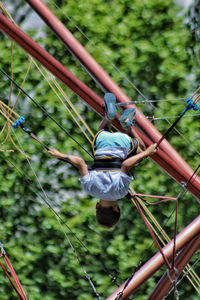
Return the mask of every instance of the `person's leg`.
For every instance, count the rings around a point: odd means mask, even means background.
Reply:
[[[136,132],[133,126],[132,126],[128,128],[126,129],[125,129],[127,133],[130,137],[135,138],[138,140],[139,144],[138,152],[140,153],[141,152],[145,150],[146,148],[145,144],[144,143],[137,133]]]
[[[105,110],[105,117],[101,122],[98,128],[98,130],[106,129],[106,128],[110,129],[111,127],[112,120],[115,118],[116,114],[117,113],[115,103],[116,105],[116,98],[114,94],[110,93],[106,93],[104,96]]]
[[[105,119],[112,120],[114,120],[116,116],[117,112],[116,107],[116,96],[114,94],[110,93],[106,93],[104,96],[105,112]]]
[[[131,138],[135,138],[137,139],[139,143],[139,147],[138,152],[144,151],[146,148],[145,144],[136,132],[133,126],[134,125],[134,121],[136,110],[135,108],[130,108],[125,110],[119,119],[121,126],[125,129],[127,133]]]
[[[108,120],[104,118],[101,122],[98,128],[98,132],[99,131],[106,128],[110,129],[111,127],[112,121],[110,120]]]
[[[139,143],[139,147],[138,152],[144,151],[146,148],[145,144],[144,143],[137,133],[136,132],[133,126],[129,126],[131,127],[125,129],[127,134],[131,137],[137,139]],[[110,129],[112,124],[112,121],[110,120],[108,120],[104,118],[101,122],[98,128],[99,131],[106,128]]]

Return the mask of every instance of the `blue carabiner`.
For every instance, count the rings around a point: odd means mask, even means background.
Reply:
[[[25,118],[26,117],[22,116],[12,125],[13,128],[17,128],[18,126],[24,122]]]
[[[194,104],[193,101],[191,98],[187,98],[186,102],[187,100],[187,105],[185,109],[182,113],[181,116],[182,116],[189,110],[194,109],[192,110],[197,111],[199,107],[198,106],[195,102]]]

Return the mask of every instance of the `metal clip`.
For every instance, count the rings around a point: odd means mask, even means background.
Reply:
[[[12,125],[13,128],[17,128],[18,126],[24,122],[25,118],[26,117],[22,116]]]

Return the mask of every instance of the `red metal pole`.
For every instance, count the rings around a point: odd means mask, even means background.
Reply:
[[[0,12],[0,28],[7,34],[26,51],[35,58],[44,66],[66,85],[75,92],[75,93],[98,113],[104,117],[104,111],[102,107],[103,100],[83,83],[78,79],[71,73],[60,63],[36,43],[15,25],[2,14]],[[184,170],[176,163],[164,153],[160,148],[152,158],[159,166],[160,166],[171,176],[179,183],[183,182],[187,182],[191,175],[191,172],[187,170],[187,172]],[[195,176],[195,180],[191,181],[190,185],[188,186],[188,190],[195,196],[200,199],[200,179]],[[136,131],[148,146],[151,144],[151,140],[150,140],[140,132],[136,129]],[[121,130],[121,126],[116,119],[113,123],[115,127],[119,130]]]
[[[177,257],[175,261],[175,266],[178,272],[179,276],[183,270],[194,254],[199,248],[200,246],[200,235],[199,235],[195,237],[185,246],[185,247]],[[168,276],[167,271],[162,277],[151,294],[148,298],[148,300],[162,300],[165,295],[167,295],[168,292],[172,286],[172,284]],[[170,277],[174,280],[175,278],[175,273],[172,269],[169,273]]]
[[[59,20],[41,0],[26,0],[32,7],[56,34],[63,42],[67,47],[96,80],[103,86],[105,91],[109,91],[116,95],[119,102],[130,102],[130,99],[126,95],[116,84],[102,68],[84,48],[74,37],[71,33]],[[158,142],[162,136],[157,130],[151,123],[142,113],[135,105],[136,111],[136,121],[139,126],[149,139],[154,142]],[[161,149],[185,172],[191,176],[192,170],[187,164],[173,148],[166,140],[163,140],[160,146]],[[200,179],[199,181],[199,188],[200,186]]]
[[[83,83],[78,79],[71,73],[60,63],[46,51],[42,48],[29,37],[0,12],[0,28],[7,34],[16,42],[26,51],[35,58],[44,66],[58,78],[64,83],[79,96],[86,101],[87,105],[88,104],[100,114],[103,115],[105,110],[102,107],[103,100]]]
[[[156,255],[155,255],[136,272],[126,288],[123,293],[123,295],[120,299],[120,300],[125,299],[138,289],[138,287],[155,273],[164,263],[164,261],[162,256],[159,251]],[[191,223],[180,233],[177,235],[176,246],[176,251],[178,252],[186,243],[190,242],[193,238],[199,234],[200,230],[200,216],[199,216]],[[162,250],[165,255],[168,259],[173,256],[173,241],[172,241],[166,245]],[[115,300],[115,299],[120,292],[122,292],[124,286],[126,282],[124,282],[114,293],[107,298],[107,300]]]

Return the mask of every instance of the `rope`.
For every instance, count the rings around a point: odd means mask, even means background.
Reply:
[[[77,114],[80,119],[82,119],[82,123],[83,122],[85,126],[91,134],[93,136],[94,136],[93,133],[92,133],[87,125],[78,113],[78,112],[75,111],[75,107],[74,110]],[[42,141],[39,141],[45,148],[47,147],[45,145],[40,142]],[[21,88],[20,91],[18,95],[18,97],[19,99],[19,95],[22,90]],[[64,94],[65,98],[67,98],[66,93],[65,96]],[[15,103],[16,106],[16,104],[18,99],[17,99]],[[71,102],[71,108],[73,106]],[[85,133],[83,130],[81,131],[84,133]],[[61,102],[64,102],[61,100],[60,98]],[[91,143],[91,142],[89,139],[90,143]],[[30,70],[30,65],[29,68]],[[28,70],[27,73],[28,75]],[[13,82],[12,80],[11,83]],[[68,102],[69,104],[69,99]],[[80,129],[82,129],[81,127]],[[24,81],[25,83],[25,80]],[[58,84],[57,85],[58,87]],[[90,281],[91,283],[91,280]]]
[[[22,92],[24,93],[23,87],[26,81],[27,77],[29,73],[32,62],[40,69],[37,65],[35,61],[33,60],[31,56],[29,56],[30,60],[30,62],[24,79],[20,88],[19,84],[18,86],[16,83],[13,79],[13,70],[11,77],[5,72],[1,69],[0,71],[5,74],[10,81],[12,87],[13,82],[19,89],[19,92],[16,100],[14,105],[14,109],[15,107],[18,102],[21,91]],[[65,130],[65,133],[73,139],[86,153],[92,157],[92,155],[83,147],[82,147],[80,143],[76,140]],[[5,14],[17,25],[14,21],[10,14],[9,14],[3,6],[2,4],[1,7]],[[81,130],[83,134],[87,137],[90,143],[91,143],[91,141],[87,136],[85,133],[85,131],[81,128],[79,124],[77,124]],[[81,118],[82,120],[82,121],[87,129],[89,128],[87,125],[78,113],[77,111],[77,113],[79,118]],[[25,95],[32,99],[33,102],[33,100],[26,92]],[[65,105],[65,107],[68,111],[72,115],[68,108]],[[9,126],[8,129],[8,133],[7,137],[9,136],[10,138],[9,131]],[[74,108],[71,102],[71,107],[73,107],[74,112],[75,110],[75,106]],[[77,123],[77,122],[73,116],[72,116],[75,122]],[[47,79],[43,73],[43,76]],[[9,121],[8,117],[7,119],[6,117],[7,121]],[[11,96],[11,90],[10,92],[10,96]],[[64,104],[62,100],[60,101]],[[9,103],[10,101],[10,97],[9,98]],[[51,84],[52,90],[53,88]],[[67,98],[66,94],[65,97],[66,98]],[[41,106],[39,106],[40,108],[41,110]],[[12,58],[11,63],[13,60]],[[35,104],[37,105],[36,102]],[[13,125],[12,122],[11,124]],[[59,127],[58,123],[57,124]],[[90,129],[89,131],[91,132]],[[13,58],[13,55],[12,56]],[[42,72],[41,73],[42,75]],[[54,90],[55,92],[55,89]],[[43,111],[44,113],[44,110]],[[55,120],[54,121],[55,123]]]
[[[24,291],[18,278],[14,270],[14,269],[11,264],[7,256],[5,254],[4,258],[9,269],[14,279],[21,294],[23,299],[26,300],[27,300],[27,297]]]
[[[140,207],[137,202],[137,195],[135,198],[135,202],[138,209],[146,225],[158,248],[161,254],[166,265],[168,266],[167,273],[170,279],[169,269],[170,270],[175,270],[175,280],[171,281],[173,283],[174,295],[177,300],[179,299],[179,295],[177,287],[178,273],[176,267],[175,269],[175,264],[176,244],[176,240],[177,222],[178,200],[182,192],[182,190],[177,197],[176,200],[176,212],[174,234],[174,244],[173,248],[172,261],[171,265],[172,266],[168,265],[168,261],[160,248],[158,243],[151,229],[147,220],[141,210]],[[190,278],[188,278],[189,280],[197,291],[199,293],[198,289],[195,285]],[[191,269],[191,268],[188,263],[186,268],[188,269],[187,274],[187,278],[188,276],[188,274]],[[194,174],[193,174],[188,182],[190,182],[195,173],[194,171]],[[200,280],[198,280],[196,284],[200,285]],[[189,274],[194,278],[192,279],[196,280],[193,275],[194,274]],[[198,278],[198,277],[194,271],[195,270],[192,270],[195,274],[197,277]],[[185,273],[186,273],[184,270],[182,271]],[[198,166],[197,170],[200,166]],[[121,297],[123,294],[122,292]]]
[[[171,240],[170,239],[168,235],[166,234],[164,230],[156,220],[155,218],[147,208],[141,199],[138,199],[139,202],[142,207],[148,216],[159,231],[167,243]],[[193,278],[191,279],[187,274],[187,277],[190,282],[196,290],[198,290],[193,281],[191,280],[193,279],[197,285],[200,285],[200,279],[198,275],[196,273],[191,267],[189,263],[183,271],[183,273],[187,272],[184,270],[190,270],[189,275]],[[161,237],[157,232],[154,227],[150,224],[152,230],[153,230],[157,237],[159,239],[163,246],[166,245],[166,244]],[[192,180],[192,176],[193,178],[196,172],[197,174],[197,172],[200,167],[200,164],[195,170],[193,175],[191,176],[190,180]],[[187,193],[187,191],[185,188],[184,191],[182,186],[182,195],[183,197],[183,193]],[[131,186],[130,189],[133,195],[135,193]],[[181,195],[180,192],[178,196],[178,199]],[[134,204],[136,203],[134,202],[133,202]]]
[[[63,233],[73,251],[75,256],[85,275],[87,274],[86,278],[89,282],[91,286],[92,281],[91,279],[89,275],[83,266],[83,265],[76,250],[62,226],[62,224],[66,226],[75,237],[82,246],[89,252],[89,251],[86,247],[77,236],[73,232],[65,222],[55,210],[51,205],[49,202],[49,199],[38,178],[28,158],[27,157],[27,161],[35,177],[40,188],[41,189],[44,196],[45,197],[41,197],[41,195],[39,194],[42,199],[47,205],[54,214],[60,225]],[[20,145],[22,148],[22,146],[19,142],[19,139],[18,142]],[[25,177],[24,177],[26,181],[26,175],[24,174]],[[30,187],[30,182],[28,179],[29,185]],[[89,278],[90,278],[90,280],[88,280]],[[98,293],[97,295],[99,296]],[[101,298],[96,298],[99,299]],[[94,287],[94,284],[93,285]]]
[[[2,263],[0,261],[0,266],[1,266],[4,272],[8,278],[10,282],[17,294],[20,300],[24,300],[21,295],[17,289],[17,288],[14,283],[12,279]]]
[[[158,148],[160,144],[169,134],[181,119],[185,114],[187,111],[192,109],[196,111],[197,109],[198,111],[197,101],[199,100],[200,94],[198,94],[200,87],[193,93],[193,94],[190,99],[189,97],[187,100],[188,103],[186,107],[177,119],[163,135],[157,143],[157,148]]]
[[[31,165],[29,160],[27,158],[27,161],[33,173],[36,178],[39,185],[44,195],[44,197],[41,196],[43,195],[37,193],[32,189],[33,192],[40,196],[40,197],[47,205],[52,211],[54,214],[57,220],[60,225],[62,230],[74,253],[74,254],[78,261],[84,273],[86,278],[89,282],[91,286],[92,287],[97,299],[99,300],[100,298],[99,294],[98,294],[94,284],[91,279],[89,275],[83,266],[80,260],[77,252],[63,228],[62,225],[65,225],[67,228],[74,236],[83,248],[84,247],[89,253],[89,250],[76,235],[65,222],[60,216],[53,208],[49,202],[48,200],[49,200],[47,195],[42,186],[32,166]],[[109,273],[108,272],[104,266],[103,267],[103,268],[106,273],[112,280],[112,282],[119,286],[116,282],[116,278],[114,277]],[[29,187],[32,187],[32,185],[31,181],[26,179],[26,175],[23,171],[23,176],[24,178],[27,182]],[[8,162],[21,173],[11,161]],[[18,142],[19,144],[19,139]]]
[[[45,74],[44,74],[39,66],[33,58],[29,55],[28,55],[30,59],[30,63],[28,68],[24,79],[21,86],[23,88],[30,70],[32,63],[34,63],[34,64],[45,79],[48,83],[61,102],[70,114],[73,119],[82,132],[91,144],[92,142],[89,138],[85,132],[74,117],[71,112],[67,107],[54,88]],[[94,135],[90,129],[87,125],[87,124],[83,119],[76,109],[75,107],[69,99],[66,94],[58,83],[55,79],[54,76],[43,67],[43,70],[45,70],[48,76],[50,73],[52,77],[52,79],[55,85],[61,93],[70,106],[77,116],[82,122],[85,127],[94,139]],[[2,8],[15,25],[17,25],[13,18],[12,17],[6,10],[3,6]],[[15,107],[18,102],[21,91],[19,91],[17,98],[15,102],[14,107]]]
[[[14,112],[14,110],[1,101],[0,102],[0,114],[6,119],[7,123],[13,126],[16,122],[16,120],[12,114],[14,114],[19,120],[19,116],[18,114]],[[16,144],[10,134],[10,131],[8,131],[6,139],[9,139],[14,147],[24,156],[26,157],[26,154],[22,151],[21,150]],[[14,150],[0,150],[2,152],[14,152]],[[3,144],[5,143],[5,139],[2,143]],[[1,133],[2,135],[2,132]]]
[[[77,144],[78,144],[80,148],[84,150],[90,157],[94,157],[76,140],[61,124],[59,124],[50,114],[39,104],[23,89],[16,83],[16,81],[11,78],[4,70],[0,68],[1,73],[3,73],[8,79],[14,83],[16,87],[22,91],[35,105],[49,118],[64,132]]]
[[[0,112],[1,114],[1,110],[5,112],[7,115],[5,116],[9,119],[7,120],[10,121],[10,117],[14,122],[16,120],[14,119],[18,118],[21,116],[15,112],[11,107],[7,106],[4,102],[0,101],[0,108],[1,108]],[[14,118],[13,114],[14,115],[16,116],[16,118],[15,118]]]
[[[179,117],[178,115],[176,116],[169,116],[161,117],[147,116],[146,118],[153,121],[164,120],[171,119],[175,119]],[[193,114],[189,115],[184,115],[183,118],[187,118],[186,117],[188,118],[193,117],[191,118],[195,117],[199,117],[200,115],[200,114]]]
[[[54,92],[58,98],[64,106],[65,108],[71,116],[74,121],[81,131],[83,133],[90,143],[91,144],[92,142],[86,133],[77,121],[76,119],[69,108],[66,105],[53,86],[50,82],[50,81],[47,76],[43,73],[41,69],[35,61],[34,63],[35,65],[48,83],[51,88]],[[82,122],[87,129],[91,134],[94,138],[94,136],[90,130],[86,123],[78,112],[75,107],[71,102],[70,100],[64,92],[60,86],[55,79],[52,78],[52,80],[58,89],[62,94],[64,98],[68,103],[76,114],[77,116]],[[47,72],[47,74],[52,74],[48,72]]]
[[[21,85],[21,88],[24,88],[24,86],[27,80],[28,76],[30,72],[31,67],[33,62],[33,58],[30,56],[29,55],[29,60],[30,60],[27,70]],[[20,97],[20,96],[22,92],[20,89],[19,91],[14,104],[13,107],[14,110],[17,105]]]
[[[13,278],[13,280],[2,263],[0,261],[0,266],[1,266],[4,272],[12,285],[18,296],[20,300],[26,300],[28,299],[25,293],[17,276],[12,265],[9,260],[3,247],[3,245],[1,242],[0,245],[1,249],[0,258],[3,257],[11,274]],[[14,283],[13,281],[14,279]]]
[[[139,194],[134,194],[134,196],[136,199],[138,198],[142,200],[144,202],[150,205],[154,205],[159,204],[165,201],[171,200],[176,201],[176,209],[174,227],[174,236],[173,240],[174,240],[173,252],[172,259],[172,263],[170,269],[173,269],[174,267],[175,260],[176,248],[176,240],[177,228],[178,210],[178,202],[179,196],[176,198],[161,196],[160,197],[164,199],[153,203],[151,203],[145,200],[140,196],[137,195]],[[144,195],[142,196],[155,197],[153,198],[158,197],[160,196],[156,196]],[[143,216],[142,215],[143,219],[145,222],[146,225],[147,223],[144,218],[144,214]],[[147,225],[148,229],[150,228]],[[152,236],[153,237],[154,241],[155,241],[154,237]],[[152,235],[151,230],[150,233]],[[156,244],[157,246],[157,241]]]
[[[185,100],[185,98],[169,99],[147,99],[147,98],[144,100],[134,100],[129,102],[117,103],[116,102],[116,106],[122,106],[132,104],[143,104],[152,103],[167,102],[176,102]]]
[[[25,155],[17,146],[13,140],[10,134],[10,129],[9,122],[12,126],[13,124],[14,118],[12,115],[14,114],[19,120],[19,115],[16,113],[15,113],[14,109],[17,103],[18,99],[20,95],[20,92],[19,92],[16,100],[14,105],[12,109],[10,108],[11,98],[13,87],[13,83],[14,82],[10,81],[10,90],[8,100],[8,105],[5,105],[4,102],[1,101],[1,106],[0,112],[4,117],[6,120],[6,122],[3,127],[0,133],[0,135],[2,135],[6,127],[7,129],[7,134],[4,140],[1,144],[3,144],[9,139],[15,148],[23,155]],[[15,42],[11,41],[11,78],[13,78],[13,47],[14,43]],[[0,7],[5,15],[9,18],[14,22],[14,21],[11,16],[7,11],[1,2],[0,3]],[[29,67],[24,80],[22,84],[22,88],[23,86],[30,69],[30,67]],[[0,150],[2,152],[14,152],[14,150],[10,149],[12,150]]]
[[[142,218],[146,225],[156,245],[162,256],[165,263],[168,268],[168,269],[172,269],[171,268],[170,264],[167,258],[163,252],[161,247],[156,238],[150,225],[141,208],[137,200],[137,197],[133,197],[133,201],[135,202],[137,209],[138,207],[139,212],[142,217]]]

